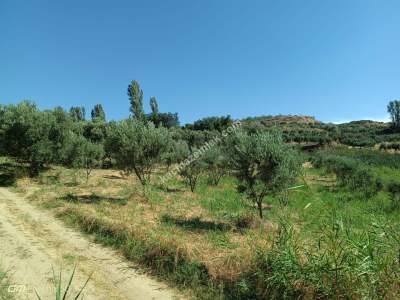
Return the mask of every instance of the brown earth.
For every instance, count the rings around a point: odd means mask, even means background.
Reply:
[[[47,211],[43,211],[33,206],[24,199],[5,188],[0,188],[0,261],[10,272],[12,282],[16,285],[9,290],[17,294],[15,299],[36,299],[35,289],[43,299],[51,299],[55,298],[52,282],[52,267],[58,272],[62,266],[64,287],[73,268],[77,264],[77,271],[71,288],[72,294],[76,293],[92,273],[91,278],[85,290],[85,299],[107,300],[114,299],[183,299],[177,292],[145,274],[141,274],[132,264],[128,262],[116,251],[98,245],[71,229],[67,228],[58,220]]]

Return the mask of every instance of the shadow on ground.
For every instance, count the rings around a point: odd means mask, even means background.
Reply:
[[[190,231],[229,231],[233,228],[231,225],[224,223],[210,221],[206,221],[202,220],[198,217],[188,219],[184,218],[175,217],[167,215],[162,215],[161,220],[162,222],[174,225]]]
[[[8,187],[13,186],[16,182],[17,179],[20,178],[27,176],[28,172],[28,170],[25,166],[10,162],[4,162],[0,164],[0,186],[3,187]]]
[[[127,199],[115,197],[111,197],[101,196],[94,193],[93,193],[89,195],[78,195],[70,193],[69,193],[64,196],[60,197],[60,199],[65,201],[78,203],[95,204],[104,201],[114,204],[120,205],[122,206],[127,204]]]
[[[119,180],[125,180],[127,179],[121,176],[113,175],[105,175],[102,177],[106,179]]]

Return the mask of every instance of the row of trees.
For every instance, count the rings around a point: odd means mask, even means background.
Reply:
[[[86,120],[86,114],[85,107],[74,106],[70,108],[69,114],[73,121],[77,122]],[[104,122],[106,121],[106,117],[105,112],[101,104],[96,104],[92,110],[91,113],[91,120],[95,122]]]
[[[222,144],[215,146],[183,168],[179,169],[179,173],[194,193],[200,175],[207,173],[209,184],[217,185],[222,177],[229,172],[238,178],[238,191],[243,192],[257,205],[260,217],[264,217],[262,203],[267,195],[277,194],[283,191],[296,180],[300,167],[300,161],[294,149],[284,143],[282,135],[277,132],[249,133],[241,130],[229,136]],[[114,124],[109,136],[108,143],[113,148],[111,152],[119,167],[128,173],[134,173],[144,187],[149,184],[155,167],[162,163],[169,165],[173,163],[180,163],[197,152],[197,148],[184,141],[174,141],[166,128],[156,128],[153,123],[132,118]]]
[[[104,167],[111,164],[127,173],[133,173],[144,187],[150,183],[153,177],[155,168],[165,166],[166,172],[172,166],[180,163],[194,154],[205,143],[232,124],[230,117],[211,119],[213,125],[204,131],[199,128],[206,128],[207,121],[198,123],[194,128],[181,128],[176,126],[166,126],[160,117],[157,100],[153,97],[150,98],[151,114],[145,114],[143,110],[143,92],[135,80],[128,86],[128,94],[131,105],[131,115],[127,120],[106,122],[105,113],[101,105],[96,105],[91,112],[91,120],[85,120],[85,111],[83,107],[72,107],[68,113],[59,107],[52,110],[40,111],[33,103],[25,101],[15,105],[0,106],[0,146],[1,154],[10,156],[29,165],[31,175],[37,175],[42,169],[51,164],[58,164],[73,168],[82,168],[86,170],[86,180],[88,180],[93,168]],[[261,132],[244,129],[229,136],[218,145],[217,144],[184,168],[179,168],[179,174],[194,193],[199,177],[207,174],[209,184],[217,185],[222,177],[229,172],[238,178],[238,190],[244,193],[256,203],[262,218],[262,202],[267,195],[279,193],[294,181],[300,165],[294,150],[285,144],[281,134],[274,131]]]

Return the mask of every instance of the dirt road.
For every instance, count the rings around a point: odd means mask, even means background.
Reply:
[[[90,241],[79,233],[66,227],[47,212],[34,207],[23,198],[11,192],[5,188],[0,188],[0,261],[2,265],[11,270],[12,281],[17,285],[9,287],[10,292],[17,294],[15,299],[37,299],[34,290],[35,288],[43,299],[53,299],[55,294],[52,288],[52,265],[57,272],[62,265],[63,269],[64,283],[67,279],[74,265],[78,263],[77,271],[72,286],[73,291],[78,291],[92,272],[93,274],[85,291],[85,299],[101,300],[120,299],[182,299],[173,291],[163,284],[143,274],[138,273],[121,255],[111,249],[105,248]]]

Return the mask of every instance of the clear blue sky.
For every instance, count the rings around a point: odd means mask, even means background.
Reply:
[[[192,1],[185,0],[127,1],[71,0],[67,1],[17,0],[0,0],[0,103],[15,103],[22,99],[32,99],[43,109],[60,105],[68,109],[71,105],[84,105],[88,112],[95,103],[103,103],[108,119],[120,119],[129,116],[129,104],[125,89],[132,79],[138,79],[145,93],[145,108],[149,110],[148,102],[151,95],[157,97],[161,111],[178,112],[183,123],[192,121],[205,116],[231,114],[234,118],[273,114],[298,114],[313,115],[322,121],[339,121],[368,118],[381,119],[386,117],[386,105],[389,100],[400,98],[400,1],[363,0],[247,1],[224,0]]]

